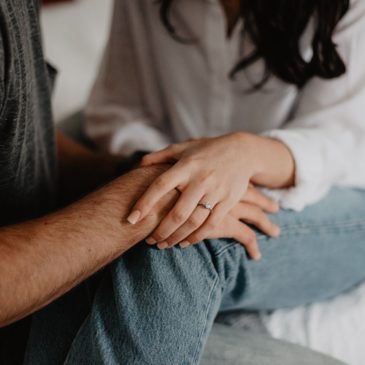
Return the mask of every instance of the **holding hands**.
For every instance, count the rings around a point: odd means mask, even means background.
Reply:
[[[163,150],[146,155],[142,161],[142,166],[166,163],[173,163],[172,167],[155,180],[149,187],[135,205],[128,219],[130,223],[135,224],[147,216],[159,200],[173,189],[177,189],[181,194],[176,204],[146,241],[150,244],[157,244],[160,249],[171,247],[179,243],[183,248],[207,238],[234,238],[245,246],[248,253],[253,259],[260,259],[260,254],[254,231],[244,223],[253,225],[269,236],[275,237],[280,234],[280,229],[270,221],[265,213],[276,213],[279,208],[277,204],[266,197],[250,184],[250,180],[258,173],[260,168],[255,155],[255,149],[250,140],[245,138],[245,134],[236,133],[219,137],[194,140],[170,146]]]

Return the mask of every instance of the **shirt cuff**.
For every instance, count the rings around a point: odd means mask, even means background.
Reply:
[[[262,135],[271,138],[281,141],[290,149],[295,161],[295,186],[291,188],[274,190],[270,189],[264,189],[267,194],[278,202],[282,208],[298,211],[302,210],[307,206],[315,203],[322,199],[327,194],[331,187],[331,182],[326,179],[325,171],[325,162],[321,155],[321,151],[316,147],[316,143],[311,143],[312,139],[316,138],[311,130],[306,130],[274,130],[263,133]]]
[[[157,129],[140,122],[134,122],[129,125],[115,132],[109,142],[108,148],[110,153],[116,155],[116,154],[121,155],[128,156],[138,151],[151,151],[149,152],[160,150],[168,146],[171,142],[168,137]]]

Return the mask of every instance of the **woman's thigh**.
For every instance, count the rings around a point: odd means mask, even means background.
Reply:
[[[282,235],[277,239],[269,239],[262,234],[258,234],[263,257],[259,263],[248,260],[244,251],[239,245],[231,243],[225,246],[221,245],[217,254],[218,260],[223,266],[225,262],[236,262],[235,268],[230,270],[230,278],[222,306],[222,310],[228,310],[241,308],[252,309],[272,309],[295,306],[326,299],[350,289],[365,280],[365,191],[345,189],[333,189],[325,199],[301,212],[283,211],[271,218],[282,228]]]

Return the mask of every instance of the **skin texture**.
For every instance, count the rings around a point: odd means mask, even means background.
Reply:
[[[76,203],[55,213],[36,220],[0,229],[0,326],[4,326],[22,318],[48,304],[122,254],[149,234],[170,207],[176,198],[177,192],[169,193],[155,211],[134,227],[127,223],[125,218],[129,208],[150,183],[167,168],[162,166],[138,169],[120,178]]]
[[[5,326],[30,314],[56,299],[106,265],[152,233],[159,223],[171,210],[179,196],[178,190],[172,190],[163,196],[150,212],[135,225],[129,224],[126,219],[131,207],[153,182],[172,166],[157,164],[136,169],[78,201],[54,213],[35,220],[0,228],[0,326]],[[84,195],[89,191],[111,179],[115,169],[115,159],[89,150],[58,133],[58,154],[63,195],[71,200],[67,193],[74,197]],[[243,202],[238,203],[219,227],[209,233],[210,238],[230,237],[245,243],[248,251],[254,257],[259,255],[254,235],[239,221],[244,217],[265,231],[273,229],[263,211],[277,212],[278,206],[258,192],[254,187],[250,186]],[[206,219],[207,210],[200,208],[195,219]]]
[[[149,166],[167,162],[174,163],[172,167],[153,182],[135,205],[129,218],[129,222],[136,223],[147,215],[164,195],[172,190],[177,189],[181,192],[181,196],[173,208],[148,239],[148,243],[153,244],[157,243],[162,250],[176,243],[176,236],[182,240],[183,247],[193,244],[210,237],[219,227],[228,225],[225,221],[231,212],[237,220],[242,220],[246,223],[252,223],[269,235],[275,237],[280,233],[279,228],[270,224],[261,213],[265,210],[271,212],[271,210],[259,205],[256,198],[256,211],[259,207],[261,212],[253,216],[253,210],[249,208],[247,197],[250,192],[250,183],[271,188],[285,188],[293,185],[295,166],[293,158],[287,147],[279,141],[245,133],[236,133],[215,138],[209,138],[191,141],[171,146],[163,150],[145,156],[142,162],[142,166]],[[252,258],[259,259],[260,255],[251,229],[245,224],[245,237],[241,236],[240,240],[248,250]],[[214,208],[210,214],[206,216],[205,220],[194,218],[196,210],[201,210],[200,202],[210,202]],[[185,237],[178,233],[182,226]],[[185,228],[190,224],[191,231]],[[231,237],[223,234],[220,237]],[[196,227],[198,221],[202,223]]]
[[[224,217],[223,222],[209,232],[209,234],[206,238],[220,238],[222,237],[235,239],[237,242],[241,242],[246,249],[249,256],[255,260],[259,260],[261,256],[255,233],[245,222],[255,226],[264,233],[274,238],[280,234],[280,228],[270,221],[265,213],[276,213],[279,209],[278,205],[269,199],[252,186],[250,186],[247,191],[244,198]],[[186,248],[190,246],[192,242],[199,242],[199,237],[190,236],[189,239],[183,240],[188,235],[198,229],[205,221],[209,216],[209,210],[198,207],[181,227],[180,227],[164,241],[157,245],[161,249],[169,248],[180,242],[181,248]],[[161,224],[152,236],[163,237],[170,226]],[[148,238],[146,243],[155,244],[155,239]]]
[[[233,137],[228,137],[231,152],[237,153],[237,146],[247,147],[241,151],[250,155],[260,151],[260,158],[252,158],[255,168],[246,160],[244,179],[237,184],[237,195],[224,216],[222,224],[212,223],[208,211],[200,207],[184,220],[172,221],[171,227],[179,228],[168,237],[159,232],[169,219],[179,195],[175,189],[168,189],[158,182],[158,199],[149,198],[151,189],[167,171],[176,173],[177,163],[172,167],[160,164],[172,159],[176,162],[184,161],[184,154],[196,148],[204,153],[206,146],[213,149],[220,145],[207,140],[168,149],[168,153],[153,154],[145,159],[144,166],[114,181],[79,201],[59,211],[39,219],[7,227],[0,228],[0,326],[5,326],[24,317],[48,304],[109,263],[149,235],[155,235],[170,247],[186,237],[185,247],[204,238],[232,237],[244,244],[251,256],[258,259],[260,255],[253,231],[240,221],[253,224],[269,235],[276,236],[279,232],[278,227],[273,226],[267,218],[264,212],[276,212],[278,206],[258,192],[249,182],[273,187],[291,185],[293,178],[293,163],[289,152],[280,143],[261,139],[255,148],[240,133]],[[57,136],[61,194],[64,202],[72,201],[112,179],[116,167],[117,159],[90,151],[58,132]],[[221,1],[227,17],[227,35],[229,36],[238,19],[237,11],[239,1]],[[131,220],[134,224],[129,224],[126,219],[131,207],[146,189],[148,194],[139,202],[141,212]],[[192,181],[185,181],[185,188],[177,184],[184,196]],[[196,159],[196,171],[203,166],[205,160]],[[186,165],[183,173],[189,173]],[[195,179],[203,177],[196,174]],[[188,205],[190,199],[184,199]],[[274,161],[273,154],[278,156]]]

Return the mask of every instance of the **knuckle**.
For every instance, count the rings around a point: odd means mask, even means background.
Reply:
[[[172,236],[168,238],[167,237],[166,241],[170,247],[173,246],[174,246],[180,241],[177,239],[173,236]]]
[[[215,230],[217,226],[215,222],[207,222],[206,227],[205,226],[206,230],[210,231],[214,231]]]
[[[268,223],[268,220],[265,213],[259,209],[256,214],[256,215],[258,222],[259,222],[265,225]]]
[[[183,168],[194,170],[197,166],[197,164],[196,160],[192,157],[188,156],[190,157],[185,157],[183,160],[179,161],[179,165]]]
[[[181,169],[186,172],[191,172],[189,171],[194,170],[194,168],[192,164],[184,159],[184,160],[177,161],[179,162],[174,166],[177,168]]]
[[[198,219],[196,217],[192,216],[190,216],[187,221],[188,222],[186,222],[189,227],[195,227],[199,225]]]
[[[222,221],[223,220],[225,215],[224,212],[218,212],[215,214],[211,215],[209,220],[207,222],[211,227],[212,229],[216,229]]]
[[[267,233],[272,231],[272,224],[268,221],[263,221],[265,222],[261,222],[259,228],[260,229],[265,232]]]
[[[172,220],[176,223],[179,223],[185,220],[185,215],[182,211],[176,210],[172,212],[171,215]]]
[[[158,242],[163,241],[166,237],[161,233],[163,232],[158,232],[158,231],[154,233],[152,237]]]
[[[245,240],[245,244],[248,246],[255,246],[256,244],[256,235],[254,233],[250,233],[248,234],[247,235]]]
[[[157,189],[162,190],[166,187],[166,181],[164,177],[158,177],[155,181],[155,183],[154,184]]]
[[[206,184],[209,180],[210,181],[212,175],[212,171],[208,170],[202,170],[199,179],[202,184]]]
[[[194,243],[198,242],[196,238],[196,236],[197,235],[194,234],[190,235],[187,239],[189,242],[193,244]]]
[[[188,240],[193,244],[200,242],[202,239],[200,234],[194,234],[190,236]]]
[[[264,216],[260,219],[259,223],[259,227],[263,230],[267,231],[271,231],[273,227],[273,225],[271,221],[265,216]]]
[[[234,207],[235,207],[239,200],[235,197],[231,195],[224,197],[224,207],[225,211],[229,211]]]
[[[251,213],[256,222],[262,221],[262,220],[265,216],[260,208],[253,206],[251,208],[250,206],[251,212]]]
[[[226,198],[227,202],[236,202],[238,200],[237,196],[238,195],[234,192],[231,191],[227,193]]]

